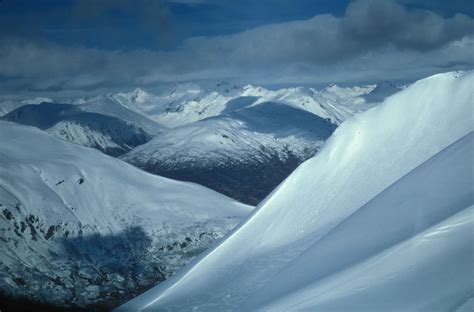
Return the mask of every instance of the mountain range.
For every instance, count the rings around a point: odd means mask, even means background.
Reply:
[[[303,162],[318,153],[327,140],[347,118],[378,105],[380,97],[401,90],[395,87],[368,86],[345,88],[333,85],[319,91],[302,87],[273,90],[250,86],[240,87],[220,82],[211,89],[199,87],[195,84],[177,85],[156,95],[137,88],[129,92],[60,100],[26,99],[3,106],[5,115],[0,118],[0,133],[2,144],[0,160],[3,164],[0,173],[0,226],[2,244],[0,297],[4,300],[16,298],[76,309],[109,309],[167,279],[225,235],[252,211],[253,207],[238,202],[257,204]],[[224,194],[220,194],[193,183],[176,181],[176,179],[198,183]]]
[[[471,311],[473,300],[472,265],[474,261],[472,229],[474,225],[472,165],[474,146],[472,107],[474,75],[472,71],[440,74],[418,81],[406,89],[387,98],[384,103],[345,122],[332,134],[318,154],[301,165],[258,205],[251,215],[215,246],[204,253],[173,277],[117,309],[124,311],[345,311],[349,306],[351,311]]]
[[[257,204],[294,170],[299,164],[316,154],[324,142],[339,124],[351,116],[375,106],[387,96],[402,89],[387,82],[359,87],[343,87],[332,85],[318,91],[313,88],[299,87],[272,90],[257,86],[247,85],[242,87],[228,83],[223,82],[201,86],[195,83],[177,84],[156,94],[139,89],[84,98],[62,99],[65,104],[47,103],[24,105],[10,111],[0,119],[35,126],[46,131],[59,138],[81,145],[96,148],[107,154],[120,157],[124,160],[149,172],[175,179],[198,183],[251,205]],[[9,101],[4,111],[15,106]],[[19,103],[35,102],[33,100],[24,100]]]

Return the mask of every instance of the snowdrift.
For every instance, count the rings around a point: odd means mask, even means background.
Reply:
[[[419,81],[402,91],[386,99],[383,104],[344,122],[334,133],[317,156],[305,162],[260,204],[254,213],[219,244],[169,280],[122,306],[116,311],[292,311],[296,310],[319,311],[344,311],[349,307],[353,311],[443,311],[459,309],[469,311],[474,293],[472,266],[474,262],[472,161],[473,157],[472,111],[474,76],[472,72],[454,72],[436,75]]]

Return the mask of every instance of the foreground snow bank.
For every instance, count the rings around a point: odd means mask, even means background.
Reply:
[[[419,81],[406,89],[388,98],[382,105],[349,120],[337,129],[317,156],[304,163],[271,194],[246,221],[222,242],[171,279],[118,309],[122,311],[178,311],[303,310],[342,311],[349,306],[356,311],[392,310],[397,311],[446,311],[464,305],[474,293],[474,287],[471,273],[474,256],[472,231],[473,209],[472,161],[473,157],[472,110],[474,75],[473,71],[464,73],[456,72],[436,75]]]

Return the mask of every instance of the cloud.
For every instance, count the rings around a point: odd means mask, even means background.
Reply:
[[[474,19],[465,15],[458,14],[445,18],[427,10],[408,10],[397,2],[389,0],[357,0],[349,4],[343,17],[318,15],[310,19],[263,26],[226,36],[198,37],[187,39],[178,47],[170,51],[137,50],[133,51],[111,51],[78,47],[67,47],[49,42],[6,37],[0,40],[0,76],[5,82],[3,88],[20,88],[34,90],[90,89],[101,87],[109,88],[183,80],[210,79],[227,79],[268,83],[288,83],[299,82],[310,83],[405,78],[418,77],[441,71],[474,67],[472,53],[474,46]],[[97,6],[79,10],[84,17],[100,15],[121,5],[128,5],[126,1],[112,2],[106,1]],[[152,15],[156,16],[156,9]]]
[[[261,62],[265,64],[276,62],[297,62],[320,63],[337,62],[370,51],[389,48],[422,52],[439,48],[449,43],[470,35],[474,35],[474,20],[468,16],[458,14],[451,18],[445,19],[429,11],[416,10],[408,11],[400,5],[393,1],[373,0],[362,0],[351,3],[348,7],[344,17],[338,18],[331,15],[320,15],[308,20],[265,26],[230,36],[207,38],[195,38],[187,40],[182,48],[189,51],[195,51],[201,58],[210,60],[222,58],[231,63]]]
[[[474,34],[474,20],[466,15],[458,14],[451,18],[445,19],[438,15],[430,11],[424,10],[418,10],[408,11],[396,2],[384,1],[367,0],[354,2],[349,5],[346,11],[346,15],[342,21],[343,30],[348,38],[352,38],[362,45],[374,46],[390,43],[396,47],[402,49],[410,49],[422,51],[437,48],[448,43],[461,38],[465,36]]]

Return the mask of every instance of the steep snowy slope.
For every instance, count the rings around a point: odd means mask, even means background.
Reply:
[[[95,113],[83,111],[78,105],[46,103],[35,105],[26,105],[18,108],[0,118],[2,120],[11,121],[23,124],[34,126],[47,131],[57,137],[71,142],[90,147],[96,148],[107,154],[114,155],[119,155],[124,153],[136,146],[147,142],[152,138],[152,134],[146,131],[138,125],[117,118]],[[151,129],[152,133],[157,133],[156,129]]]
[[[133,294],[168,277],[232,228],[251,208],[198,185],[175,181],[145,173],[123,162],[91,149],[57,139],[38,129],[9,122],[0,121],[0,262],[0,296],[24,296],[55,304],[82,307],[93,304],[116,305]]]
[[[301,109],[278,103],[266,102],[234,111],[230,113],[206,119],[168,130],[147,143],[134,149],[122,157],[126,161],[153,173],[176,179],[195,182],[206,186],[244,202],[255,205],[294,170],[300,163],[314,155],[337,126],[328,121]]]
[[[473,71],[464,73],[455,72],[437,75],[419,81],[387,99],[384,104],[347,121],[339,127],[316,156],[303,164],[263,202],[251,216],[219,244],[171,279],[118,309],[122,311],[299,311],[346,311],[348,306],[354,311],[450,311],[458,307],[470,312],[474,289],[472,271],[474,240],[472,233],[474,214],[472,164],[474,145],[472,107],[474,76]]]

